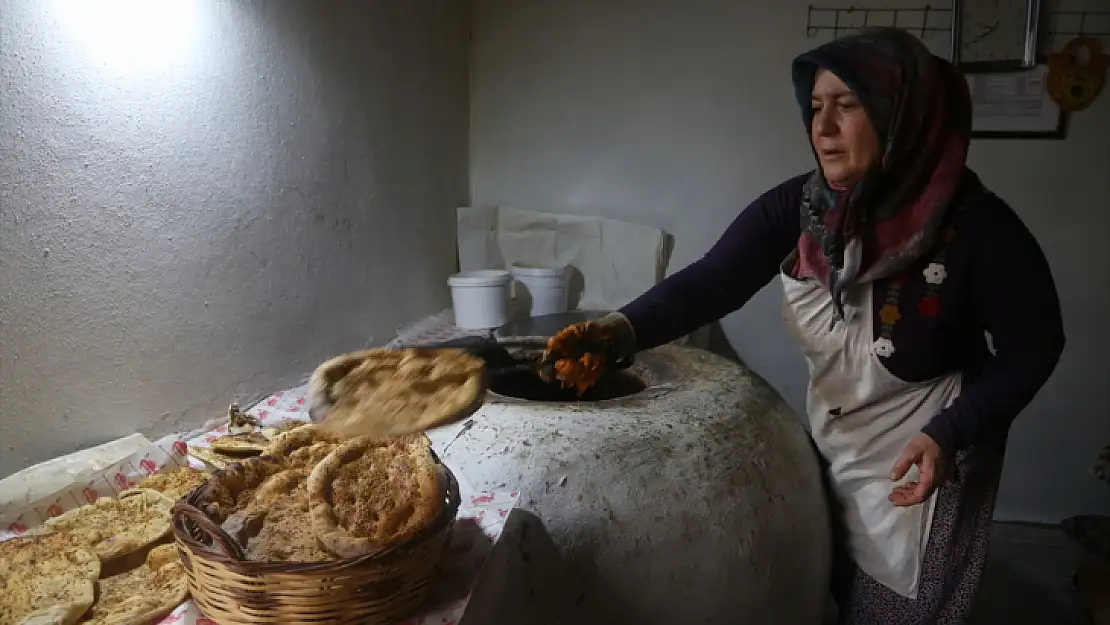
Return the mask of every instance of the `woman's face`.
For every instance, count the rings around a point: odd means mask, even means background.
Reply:
[[[819,69],[816,74],[812,94],[813,119],[810,130],[811,140],[826,180],[831,185],[838,187],[848,187],[858,182],[879,157],[879,146],[877,136],[857,96],[833,73],[824,69]]]

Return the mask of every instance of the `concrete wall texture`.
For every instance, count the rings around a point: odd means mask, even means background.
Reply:
[[[351,2],[172,0],[150,3],[134,1],[7,0],[0,16],[0,476],[60,454],[138,431],[158,435],[219,416],[234,397],[244,400],[297,383],[328,355],[389,339],[397,325],[449,306],[446,278],[455,268],[454,208],[467,200],[468,5],[450,0]]]
[[[677,236],[672,272],[699,257],[744,206],[765,189],[813,165],[789,85],[789,60],[823,39],[806,37],[806,3],[720,0],[575,0],[267,1],[7,0],[0,22],[0,476],[37,461],[138,430],[155,435],[218,416],[228,403],[294,384],[325,356],[389,339],[395,326],[450,304],[445,278],[454,268],[454,207],[466,203],[605,215],[661,227]],[[998,518],[1049,521],[1080,512],[1110,512],[1110,498],[1086,470],[1110,435],[1110,332],[1104,322],[1110,315],[1109,193],[1110,97],[1073,117],[1067,141],[975,141],[970,161],[989,185],[1016,209],[1042,243],[1057,278],[1070,342],[1055,376],[1014,427],[998,508]],[[781,327],[777,281],[721,325],[739,356],[801,411],[807,375],[801,354]],[[1098,9],[1100,0],[1056,0],[1048,9]],[[917,0],[886,0],[883,7],[919,7]]]

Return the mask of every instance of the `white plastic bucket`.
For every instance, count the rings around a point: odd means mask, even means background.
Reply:
[[[552,267],[540,267],[521,265],[512,265],[512,273],[517,283],[516,294],[517,300],[521,303],[522,311],[533,317],[544,315],[564,313],[568,311],[568,272],[566,266]]]
[[[447,280],[451,290],[456,326],[463,329],[486,329],[499,327],[508,321],[508,287],[512,277],[508,272],[501,270],[480,270],[464,272],[452,276]]]

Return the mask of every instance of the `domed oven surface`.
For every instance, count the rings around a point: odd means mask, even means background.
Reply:
[[[807,434],[790,407],[766,382],[742,366],[702,350],[668,345],[640,354],[633,368],[610,374],[592,394],[580,398],[523,375],[493,382],[487,403],[444,449],[443,459],[461,471],[478,490],[519,489],[519,506],[539,518],[586,592],[581,602],[607,606],[608,622],[645,624],[698,623],[820,623],[828,586],[831,550],[820,468]]]

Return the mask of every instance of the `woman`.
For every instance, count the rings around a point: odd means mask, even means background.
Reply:
[[[1011,208],[991,193],[965,165],[971,126],[971,106],[966,81],[954,66],[929,54],[919,41],[900,29],[884,28],[835,41],[796,58],[792,68],[795,88],[818,168],[775,187],[747,207],[703,258],[667,279],[603,322],[613,340],[577,348],[607,350],[611,359],[669,342],[737,309],[779,273],[784,285],[784,321],[808,360],[811,378],[806,402],[811,434],[826,465],[849,555],[838,567],[833,586],[845,623],[960,623],[967,618],[980,578],[1009,425],[1051,375],[1065,343],[1054,282],[1042,250]]]

